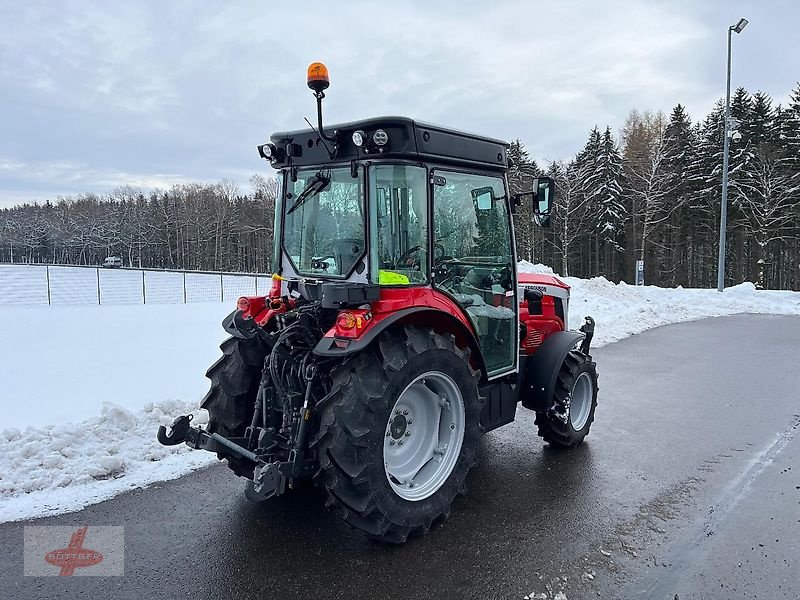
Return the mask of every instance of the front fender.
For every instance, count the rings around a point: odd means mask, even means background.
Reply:
[[[554,392],[559,370],[569,352],[586,336],[582,332],[562,331],[548,336],[544,342],[526,362],[525,371],[521,393],[522,405],[526,408],[536,411],[546,411],[550,406],[550,401]]]

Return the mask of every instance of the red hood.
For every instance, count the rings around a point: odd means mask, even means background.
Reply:
[[[529,284],[548,285],[554,286],[569,290],[571,287],[558,278],[552,275],[535,273],[518,273],[518,284],[521,285]]]

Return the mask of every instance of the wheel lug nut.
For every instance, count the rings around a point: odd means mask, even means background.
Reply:
[[[403,441],[402,439],[397,442],[399,446],[403,445]]]
[[[401,410],[400,409],[396,409],[395,412],[396,416],[397,415],[401,414]]]
[[[453,430],[455,429],[455,424],[451,424],[450,429]]]
[[[409,413],[410,412],[406,409],[404,410],[403,411],[403,415],[408,415]]]
[[[413,424],[413,420],[409,418],[406,423],[410,425]]]
[[[410,431],[406,431],[405,433],[405,437],[406,435],[407,437],[411,435],[411,432]]]
[[[391,446],[395,445],[395,441],[394,440],[390,440],[390,446]]]

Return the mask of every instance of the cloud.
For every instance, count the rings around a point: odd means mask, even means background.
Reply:
[[[5,198],[7,205],[22,203],[39,202],[49,199],[54,200],[56,196],[89,192],[107,192],[120,187],[129,186],[146,190],[155,188],[166,189],[189,180],[196,181],[212,181],[201,177],[191,178],[178,174],[129,172],[94,168],[84,163],[68,161],[24,163],[0,157],[0,206]],[[54,193],[53,189],[62,190]]]
[[[760,87],[782,99],[793,86],[798,67],[797,36],[769,36],[769,29],[798,19],[800,10],[789,1],[773,11],[737,2],[690,3],[643,0],[624,2],[487,3],[467,0],[384,4],[362,2],[273,4],[256,1],[210,5],[184,1],[98,4],[39,1],[9,4],[0,10],[0,89],[4,90],[0,143],[0,204],[37,192],[50,197],[76,191],[104,191],[122,181],[142,186],[169,185],[180,180],[216,180],[228,176],[243,185],[249,174],[267,170],[254,148],[273,131],[303,127],[303,117],[314,115],[314,102],[303,81],[307,64],[322,59],[331,69],[332,83],[326,102],[326,123],[384,114],[401,114],[506,139],[520,138],[539,160],[574,155],[593,125],[620,127],[631,108],[667,111],[679,101],[701,118],[722,92],[725,22],[736,20],[745,6],[752,25],[737,43],[737,76],[752,89]],[[758,54],[764,46],[782,58],[774,69]],[[757,63],[747,62],[750,54],[761,57]]]

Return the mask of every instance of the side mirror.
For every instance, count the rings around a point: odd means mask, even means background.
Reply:
[[[555,192],[555,183],[553,179],[549,177],[534,178],[532,187],[533,201],[533,219],[536,224],[542,227],[549,227],[552,207],[552,203]]]
[[[488,210],[492,208],[494,198],[493,187],[483,187],[472,190],[471,194],[477,205],[478,210]]]

